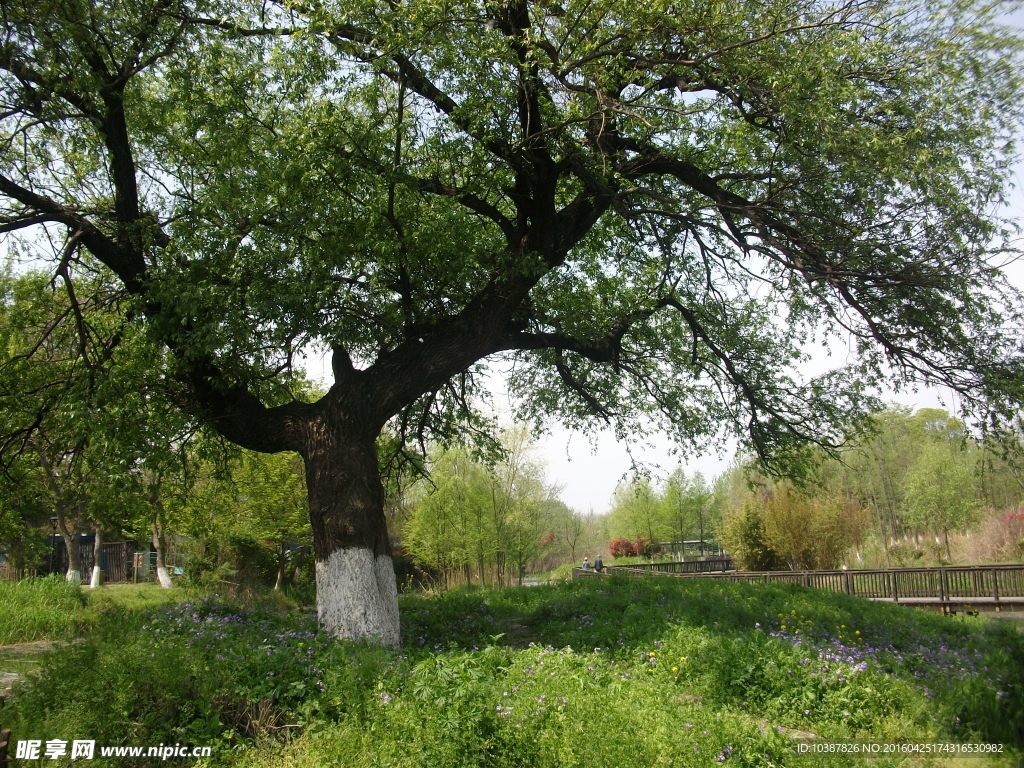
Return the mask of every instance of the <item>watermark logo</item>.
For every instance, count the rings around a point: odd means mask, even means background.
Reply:
[[[45,740],[37,739],[18,740],[16,744],[15,757],[20,760],[55,760],[67,756],[72,760],[91,760],[96,757],[149,758],[155,757],[162,760],[207,757],[211,756],[211,748],[180,744],[166,745],[162,743],[156,746],[101,746],[97,748],[95,740],[74,740],[70,741],[57,739]]]
[[[16,747],[15,758],[25,760],[33,760],[46,759],[55,760],[68,754],[69,741],[54,739],[52,740],[18,740]],[[71,759],[79,758],[92,759],[95,751],[95,740],[75,740],[71,743]]]

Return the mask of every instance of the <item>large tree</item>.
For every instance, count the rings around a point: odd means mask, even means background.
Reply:
[[[767,459],[806,441],[836,442],[844,422],[870,404],[867,387],[887,374],[950,384],[996,422],[1021,400],[1019,340],[1009,335],[1021,306],[993,267],[1005,253],[1006,228],[993,218],[1003,200],[1021,107],[1019,42],[994,26],[990,4],[816,0],[629,2],[625,0],[386,2],[375,0],[3,0],[0,20],[1,230],[24,233],[36,256],[67,265],[91,253],[135,300],[125,311],[169,350],[169,373],[185,387],[188,407],[232,442],[262,452],[296,451],[306,465],[321,620],[338,634],[398,643],[398,615],[375,440],[385,424],[404,440],[450,430],[472,401],[480,361],[503,354],[517,359],[510,382],[528,410],[577,422],[595,415],[617,422],[622,433],[636,414],[656,414],[683,440],[698,444],[728,426]],[[313,403],[292,399],[289,372],[310,344],[331,350],[334,385]],[[798,376],[809,341],[831,333],[852,341],[847,366],[817,377]]]

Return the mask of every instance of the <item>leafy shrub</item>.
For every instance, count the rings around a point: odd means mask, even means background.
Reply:
[[[636,556],[637,552],[636,543],[625,538],[618,538],[610,540],[608,546],[608,551],[611,556],[617,558],[621,557]]]
[[[773,570],[785,568],[785,563],[782,558],[769,544],[765,528],[763,516],[756,502],[751,499],[740,507],[727,515],[723,520],[721,534],[722,542],[740,568],[747,570]]]
[[[837,567],[848,549],[862,540],[869,521],[867,512],[864,508],[833,496],[808,495],[785,483],[776,483],[764,496],[759,506],[766,546],[792,569],[828,569]]]
[[[609,541],[608,547],[608,551],[611,556],[615,558],[619,558],[641,556],[649,557],[653,551],[651,543],[641,538],[632,541],[625,538],[617,538]]]
[[[184,583],[188,587],[207,592],[219,592],[233,595],[273,585],[277,570],[276,551],[264,542],[245,536],[233,534],[188,541],[186,549]]]

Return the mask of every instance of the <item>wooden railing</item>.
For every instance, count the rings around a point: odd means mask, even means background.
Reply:
[[[1024,606],[1024,564],[973,566],[951,566],[870,570],[795,571],[763,572],[700,572],[673,570],[668,566],[687,566],[693,563],[609,567],[609,571],[637,576],[652,574],[668,575],[679,578],[715,578],[758,583],[785,583],[838,592],[869,599],[917,605],[933,605],[947,611],[950,606],[993,607],[997,610],[1009,606]]]
[[[624,566],[608,566],[609,571],[614,571],[618,569],[640,570],[668,574],[690,574],[729,571],[734,570],[735,566],[731,558],[727,557],[720,558],[709,558],[680,562],[647,563]]]

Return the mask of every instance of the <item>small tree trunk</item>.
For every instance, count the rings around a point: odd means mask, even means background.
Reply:
[[[11,560],[13,564],[15,579],[19,580],[25,577],[25,568],[24,545],[23,540],[20,536],[11,542]]]
[[[285,555],[286,551],[285,543],[283,540],[279,543],[277,571],[273,591],[279,591],[282,589],[285,575],[286,565],[286,559]]]
[[[82,580],[82,570],[80,544],[77,528],[69,525],[66,515],[59,509],[57,513],[59,529],[64,542],[68,560],[68,565],[65,577],[67,582],[75,584],[80,584]]]
[[[94,529],[93,565],[90,583],[89,587],[94,589],[100,587],[102,583],[102,578],[101,557],[103,541],[102,530],[98,524]]]
[[[158,475],[150,481],[148,493],[152,516],[151,521],[151,539],[156,555],[156,570],[158,582],[163,589],[171,589],[173,585],[171,577],[166,565],[166,534],[164,522],[164,510],[160,493],[160,479]]]
[[[891,568],[890,548],[890,541],[885,522],[885,515],[881,512],[878,517],[886,566],[887,568]],[[876,503],[873,497],[871,502]]]
[[[400,642],[396,579],[392,561],[384,511],[384,492],[379,472],[374,430],[359,427],[349,420],[329,417],[314,421],[307,427],[303,454],[314,544],[318,615],[323,626],[339,638],[362,639],[388,646],[397,646]]]
[[[166,538],[165,533],[159,513],[154,515],[152,526],[152,541],[156,555],[156,567],[157,579],[161,587],[165,589],[171,589],[173,585],[165,560],[166,546]]]

